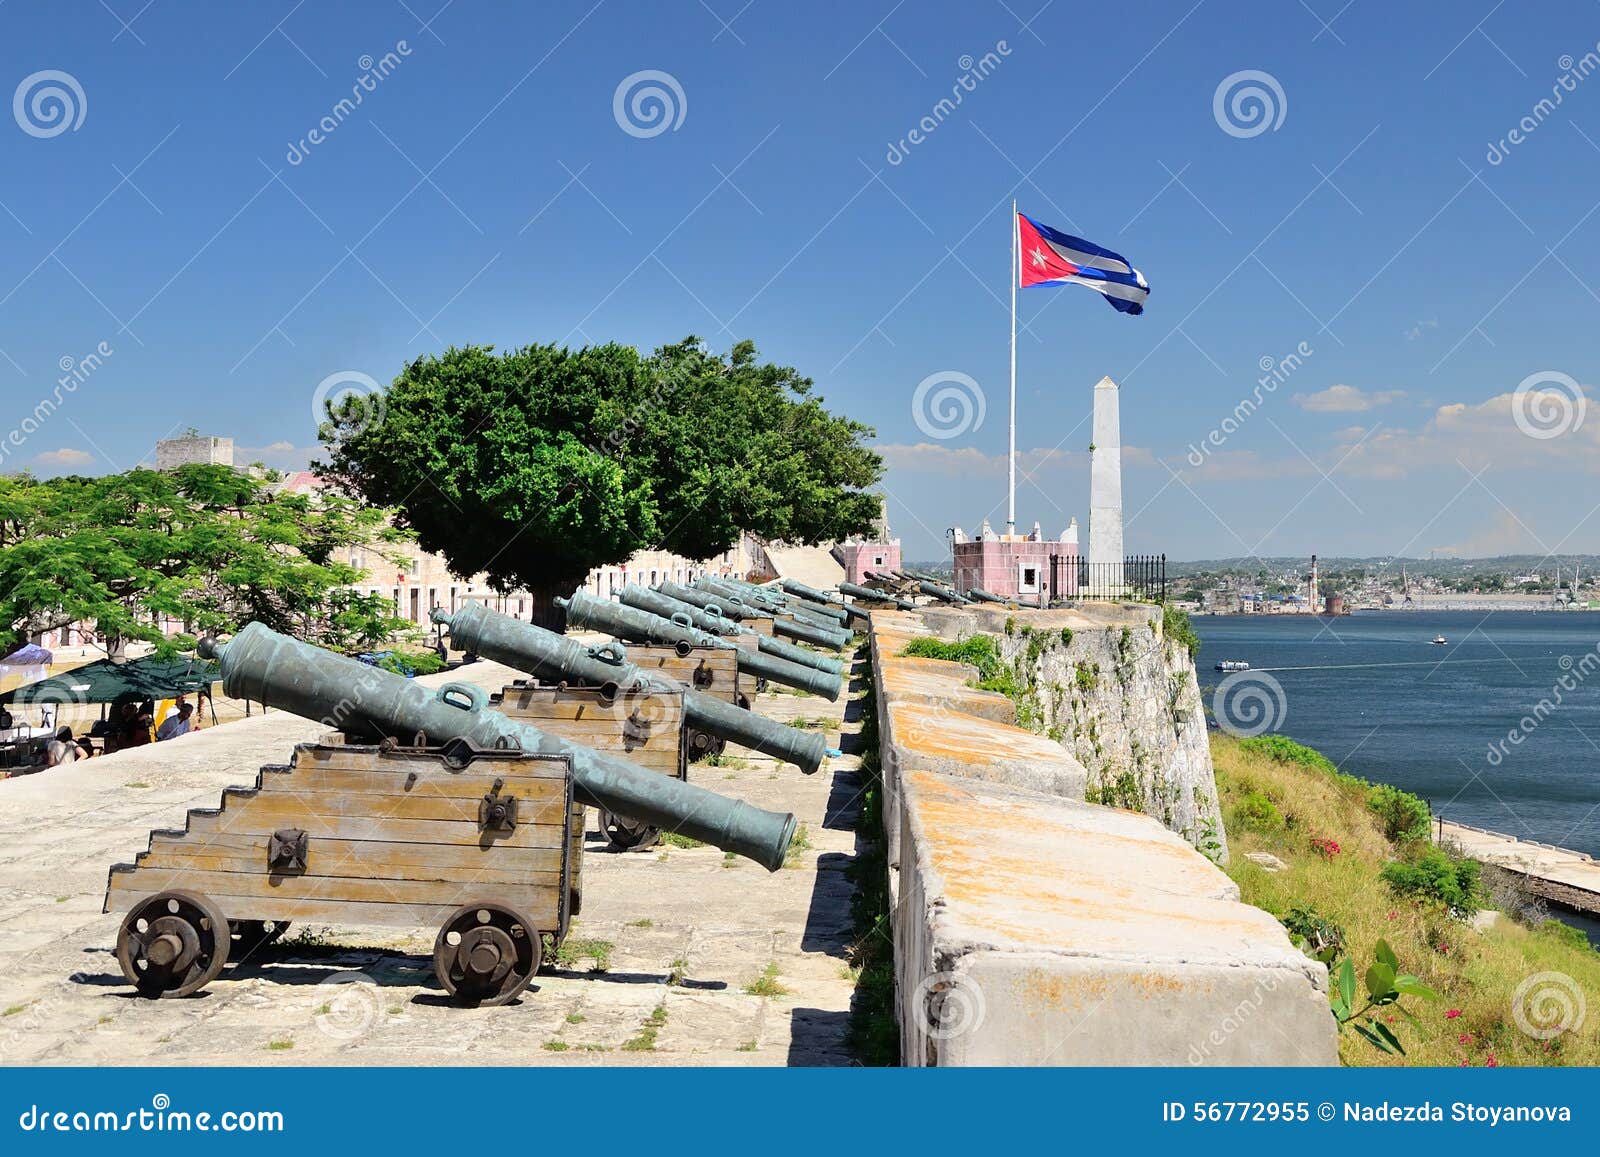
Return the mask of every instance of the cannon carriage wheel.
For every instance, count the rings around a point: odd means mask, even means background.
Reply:
[[[599,815],[600,827],[614,849],[621,851],[644,850],[659,843],[662,832],[658,827],[620,816],[601,808]]]
[[[538,970],[543,952],[543,936],[526,917],[510,906],[491,902],[462,905],[444,922],[436,939],[433,956],[436,975],[444,989],[460,1002],[469,1005],[501,1005],[510,1002],[527,987]]]
[[[278,941],[290,926],[290,921],[238,920],[230,922],[232,944],[229,957],[236,961],[242,961],[257,951]]]
[[[123,922],[117,940],[117,958],[125,976],[143,997],[172,998],[187,996],[202,988],[220,973],[228,960],[232,930],[218,905],[201,894],[183,891],[166,891],[136,903]]]

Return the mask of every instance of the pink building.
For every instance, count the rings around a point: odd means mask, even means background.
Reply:
[[[1029,535],[996,534],[985,519],[976,538],[969,539],[959,527],[950,531],[953,559],[954,589],[963,594],[977,587],[998,596],[1026,603],[1042,603],[1051,597],[1067,597],[1076,592],[1078,575],[1078,528],[1074,518],[1058,540],[1044,540],[1038,522]]]
[[[832,549],[832,553],[845,571],[845,581],[859,585],[866,581],[866,572],[885,573],[901,569],[902,561],[900,541],[896,539],[888,542],[860,542],[852,541],[836,544]]]

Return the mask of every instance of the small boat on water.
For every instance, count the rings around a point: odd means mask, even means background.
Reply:
[[[1430,641],[1430,645],[1447,645],[1447,639],[1441,634],[1436,636]]]
[[[1237,672],[1250,670],[1249,662],[1242,660],[1221,660],[1214,665],[1214,669],[1219,672]]]

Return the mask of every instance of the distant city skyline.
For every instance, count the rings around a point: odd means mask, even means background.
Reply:
[[[1088,424],[1094,383],[1107,374],[1121,385],[1126,550],[1185,559],[1250,556],[1565,554],[1600,549],[1600,504],[1586,484],[1600,468],[1600,419],[1587,414],[1600,288],[1600,55],[1592,5],[1501,7],[1170,3],[1128,11],[993,3],[660,6],[589,0],[519,10],[391,3],[246,9],[170,0],[118,15],[96,5],[65,21],[58,6],[14,0],[0,8],[0,79],[14,98],[0,137],[0,470],[100,473],[135,466],[157,439],[187,427],[237,440],[237,458],[294,470],[315,455],[315,399],[388,381],[409,360],[456,344],[620,341],[648,349],[696,332],[720,349],[748,336],[766,357],[808,373],[829,406],[877,428],[891,519],[909,560],[946,557],[945,531],[1005,521],[1010,207],[1129,256],[1152,286],[1144,316],[1124,317],[1080,287],[1027,289],[1020,297],[1018,349],[1018,528],[1088,526]]]

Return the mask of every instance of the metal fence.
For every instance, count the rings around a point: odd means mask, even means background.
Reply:
[[[1093,563],[1082,557],[1050,555],[1049,598],[1052,603],[1095,599],[1164,602],[1167,597],[1166,559],[1164,555],[1129,555],[1120,563]]]

